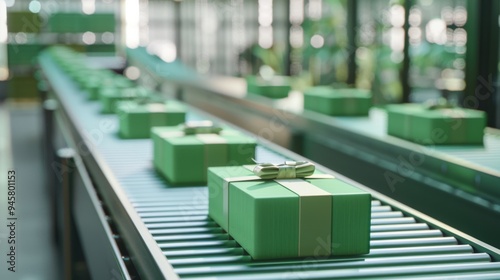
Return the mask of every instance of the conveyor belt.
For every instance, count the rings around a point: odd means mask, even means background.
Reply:
[[[158,58],[148,54],[144,48],[140,48],[128,51],[129,59],[151,75],[164,82],[185,85],[186,81],[191,84],[202,81],[196,86],[237,98],[255,98],[255,96],[246,96],[246,84],[242,78],[222,77],[213,77],[209,79],[194,72],[188,72],[185,66],[178,62],[168,64],[163,62]],[[436,157],[440,157],[476,169],[485,169],[500,177],[500,134],[499,130],[487,129],[483,147],[473,146],[447,146],[419,147],[418,150],[427,154],[432,153]],[[306,116],[312,116],[322,121],[344,129],[385,141],[409,144],[413,146],[419,146],[407,141],[387,135],[387,117],[385,111],[373,108],[369,118],[351,117],[330,117],[312,112],[306,112]],[[278,100],[260,99],[262,103],[300,115],[303,113],[303,95],[297,92],[291,94],[289,98]],[[170,70],[157,72],[159,65]],[[180,74],[173,76],[171,72],[179,72]]]
[[[176,91],[176,96],[189,104],[262,136],[275,143],[292,150],[371,187],[375,190],[398,200],[494,245],[500,248],[500,228],[496,226],[500,212],[500,173],[498,169],[500,154],[499,130],[489,128],[485,131],[485,146],[424,146],[387,135],[386,130],[386,114],[384,110],[373,107],[368,118],[331,117],[302,109],[303,98],[301,93],[293,91],[287,99],[274,100],[247,93],[244,79],[231,77],[201,77],[188,82],[158,74],[146,63],[133,54],[128,58],[131,64],[140,67],[144,76],[156,77],[161,88],[170,88]]]
[[[207,218],[207,187],[170,187],[154,171],[152,165],[152,144],[150,140],[121,140],[116,136],[117,116],[99,114],[100,106],[97,102],[87,102],[85,93],[80,93],[47,58],[41,58],[42,67],[66,111],[80,132],[85,134],[85,145],[96,155],[100,156],[98,168],[105,170],[109,180],[115,183],[126,195],[126,203],[130,203],[143,224],[138,223],[138,227],[145,225],[150,233],[142,231],[142,238],[147,239],[152,236],[177,275],[184,279],[346,279],[451,279],[500,279],[500,263],[491,261],[491,255],[472,249],[478,245],[458,242],[465,238],[446,234],[449,230],[437,229],[425,222],[377,199],[377,194],[372,202],[371,252],[367,255],[353,258],[309,259],[294,259],[275,261],[254,261],[212,221]],[[285,157],[263,146],[258,146],[257,161],[283,161]],[[191,120],[202,117],[195,113],[187,115]],[[111,132],[101,128],[106,121],[106,127],[115,127]],[[124,243],[139,242],[124,237]],[[480,248],[489,247],[481,243]],[[111,213],[114,219],[120,219]],[[136,265],[142,263],[138,259]],[[494,258],[500,257],[495,253]],[[147,256],[134,256],[140,258]]]
[[[434,153],[436,157],[445,157],[459,161],[466,165],[471,165],[472,168],[484,168],[500,176],[500,135],[498,130],[488,129],[485,131],[484,146],[472,146],[462,145],[464,146],[448,145],[420,146],[419,150],[424,153],[429,154]],[[323,121],[333,123],[344,129],[353,131],[362,135],[366,135],[378,139],[388,141],[398,141],[409,142],[387,134],[387,115],[383,109],[372,108],[369,117],[331,117],[313,112],[306,112],[310,115]],[[298,113],[303,113],[303,99],[301,94],[296,94],[291,96],[289,102],[287,102],[289,110]]]

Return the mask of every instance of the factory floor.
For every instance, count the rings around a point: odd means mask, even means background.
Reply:
[[[10,102],[5,104],[0,103],[0,169],[2,181],[0,185],[0,208],[0,254],[0,279],[13,280],[49,280],[60,279],[56,245],[53,238],[50,210],[49,199],[45,184],[42,159],[42,119],[39,103],[14,103]],[[7,187],[7,180],[6,175],[9,170],[15,170],[16,200],[15,207],[16,227],[15,231],[16,247],[16,273],[8,270],[9,265],[6,261],[9,248],[7,243],[8,237],[11,233],[3,223],[7,223],[7,205],[6,201]]]

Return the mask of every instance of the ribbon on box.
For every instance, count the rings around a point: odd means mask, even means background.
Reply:
[[[228,154],[227,141],[219,135],[223,128],[216,126],[210,121],[190,121],[192,122],[187,122],[182,125],[181,124],[182,130],[163,132],[159,135],[162,137],[169,138],[191,136],[195,136],[197,140],[198,140],[204,144],[204,170],[211,166],[222,166],[227,164]]]
[[[258,164],[254,167],[248,166],[243,166],[252,171],[257,176],[245,176],[229,178],[225,178],[223,184],[223,213],[227,228],[229,231],[229,184],[235,182],[262,181],[271,180],[291,191],[299,196],[299,217],[298,248],[298,256],[308,256],[317,255],[318,242],[318,238],[323,238],[327,239],[327,244],[331,244],[332,202],[331,194],[302,179],[333,179],[334,177],[328,174],[317,174],[313,175],[315,168],[314,164],[304,161],[297,162],[293,161],[286,161],[282,164],[264,163]],[[331,246],[326,246],[325,256],[331,255]],[[318,213],[318,209],[329,209],[329,211]]]
[[[219,134],[222,130],[222,128],[214,125],[211,121],[190,121],[192,122],[187,122],[184,124],[183,131],[186,135],[201,134]]]
[[[315,167],[312,163],[305,161],[300,162],[290,161],[285,161],[285,164],[279,164],[265,163],[257,164],[253,170],[254,174],[265,180],[274,179],[288,179],[301,178],[312,175],[315,171]]]

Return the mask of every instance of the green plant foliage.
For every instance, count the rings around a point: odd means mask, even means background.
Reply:
[[[322,3],[323,14],[321,18],[317,19],[306,18],[303,23],[302,27],[304,32],[304,46],[301,48],[303,60],[303,69],[311,74],[314,85],[326,85],[338,82],[345,82],[347,78],[347,58],[350,50],[348,44],[346,26],[346,5],[345,1],[339,0],[329,0]],[[323,38],[322,44],[314,44],[315,38]]]

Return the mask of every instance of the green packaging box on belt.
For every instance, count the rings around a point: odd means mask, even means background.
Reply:
[[[123,101],[118,103],[117,108],[117,113],[119,120],[119,133],[122,138],[149,138],[151,133],[150,128],[160,126],[175,126],[185,122],[186,109],[184,105],[174,100],[170,100],[162,103],[151,103],[145,104],[141,102],[131,101]]]
[[[252,159],[255,155],[255,151],[256,143],[254,139],[247,136],[238,131],[228,128],[213,127],[209,124],[202,125],[189,123],[173,127],[153,127],[151,130],[151,136],[153,140],[154,150],[154,155],[153,160],[155,168],[172,184],[184,185],[189,184],[206,184],[207,172],[207,168],[214,166],[239,165],[252,163]]]
[[[261,77],[257,76],[246,76],[247,86],[247,92],[256,94],[264,96],[275,99],[288,97],[289,91],[291,90],[290,79],[289,77],[281,76],[275,76],[270,79],[265,79]]]
[[[79,77],[80,82],[79,83],[81,88],[87,92],[89,100],[98,100],[100,97],[100,92],[104,89],[114,88],[119,89],[131,88],[135,86],[134,82],[120,75],[109,74],[108,72],[102,71],[102,75],[98,77],[94,75],[86,77],[88,78]]]
[[[39,53],[45,46],[41,44],[32,43],[30,44],[8,44],[7,46],[8,62],[9,66],[20,65],[34,65],[37,57]]]
[[[486,126],[486,116],[484,112],[476,110],[457,108],[434,108],[421,104],[395,104],[386,106],[388,117],[388,121],[387,134],[421,144],[426,145],[483,145],[484,130]]]
[[[326,86],[319,86],[310,88],[304,92],[304,109],[313,111],[332,116],[367,116],[372,105],[372,96],[370,91],[350,88],[338,89]]]
[[[121,101],[134,100],[146,100],[152,96],[152,92],[142,87],[132,87],[128,88],[106,88],[100,89],[100,98],[102,106],[102,113],[107,114],[116,113],[116,108],[117,102]]]
[[[368,193],[329,175],[316,172],[302,178],[280,174],[283,166],[301,168],[312,163],[304,162],[285,162],[285,164],[259,164],[259,171],[252,170],[255,166],[233,166],[208,168],[209,216],[225,230],[255,259],[277,259],[282,258],[339,256],[368,254],[370,246],[371,195]],[[261,173],[265,168],[272,170]],[[297,169],[297,173],[303,172]]]
[[[84,19],[85,15],[81,13],[73,12],[63,12],[59,13],[55,13],[51,14],[48,18],[48,27],[50,32],[59,33],[82,33],[86,31],[84,25]]]

